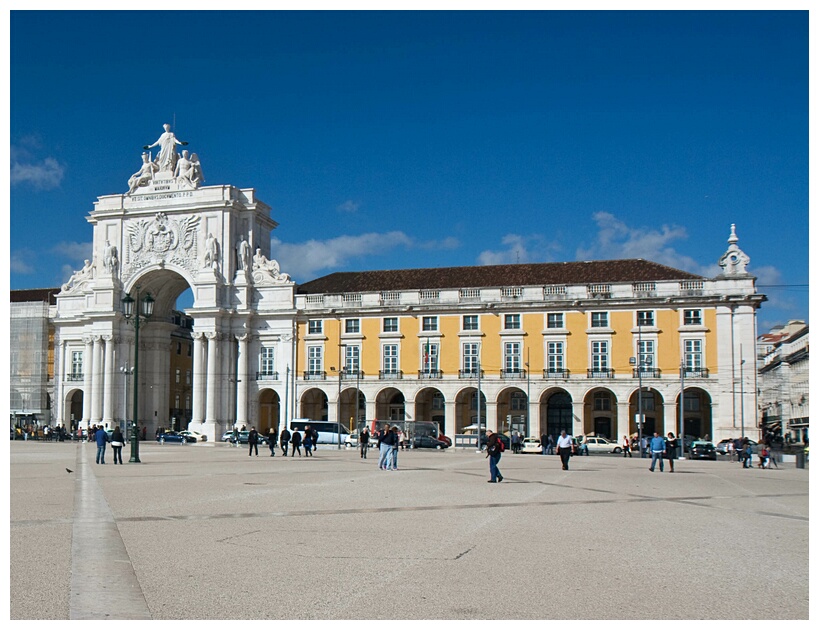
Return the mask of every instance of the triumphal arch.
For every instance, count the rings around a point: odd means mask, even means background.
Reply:
[[[133,366],[137,358],[138,421],[150,436],[159,427],[169,427],[170,338],[176,299],[190,287],[195,302],[185,313],[193,317],[192,417],[189,427],[215,440],[230,426],[254,424],[256,359],[262,346],[284,358],[293,356],[294,284],[270,254],[270,234],[277,226],[266,204],[257,199],[255,190],[225,185],[205,185],[203,167],[197,153],[178,148],[189,144],[176,138],[169,124],[156,141],[133,153],[140,167],[123,185],[123,193],[99,196],[86,220],[93,226],[93,256],[65,283],[57,297],[55,328],[56,416],[63,425],[112,425],[132,420]],[[122,299],[129,294],[134,298],[150,294],[155,301],[152,316],[140,322],[138,357],[133,322],[123,316]]]

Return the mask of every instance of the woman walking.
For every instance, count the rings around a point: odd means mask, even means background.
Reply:
[[[623,457],[632,457],[631,448],[631,442],[628,436],[626,434],[623,439],[622,445],[623,451]]]
[[[291,439],[292,448],[291,457],[295,456],[296,452],[298,452],[300,458],[301,456],[301,443],[302,439],[299,431],[293,431]]]
[[[312,451],[313,439],[312,433],[308,425],[305,429],[302,444],[305,450],[305,454],[308,458],[312,456],[311,449]]]
[[[677,449],[678,443],[674,436],[673,432],[669,432],[667,436],[665,447],[666,447],[666,456],[669,462],[670,470],[672,474],[674,471],[674,461],[677,457]]]
[[[116,426],[111,437],[111,443],[113,451],[114,461],[115,466],[118,462],[121,466],[122,462],[121,452],[125,441],[123,435],[119,426]]]

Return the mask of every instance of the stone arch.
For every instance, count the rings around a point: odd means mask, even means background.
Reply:
[[[315,420],[319,420],[328,421],[328,396],[322,389],[315,387],[307,389],[301,393],[299,401],[299,417]]]
[[[455,401],[455,433],[463,433],[464,428],[477,423],[477,387],[465,387],[456,394]],[[486,428],[487,408],[485,392],[481,391],[481,425],[484,430]]]
[[[714,436],[711,394],[705,389],[698,387],[685,387],[685,393],[683,414],[684,422],[684,435],[699,438],[713,440]],[[679,417],[679,393],[675,398],[677,419]],[[754,429],[753,421],[745,427]],[[674,426],[679,426],[677,421]]]
[[[271,428],[277,431],[281,424],[281,408],[282,406],[279,394],[275,390],[268,388],[264,388],[260,390],[258,398],[258,413],[256,414],[258,419],[257,430],[263,435],[268,434]]]
[[[530,429],[531,425],[528,416],[528,402],[525,391],[518,387],[511,386],[503,388],[496,396],[497,408],[497,425],[499,432],[504,433],[511,434],[511,431],[519,431],[525,436],[530,435]],[[511,415],[511,426],[509,421]]]
[[[339,416],[343,426],[347,427],[351,433],[357,433],[359,425],[366,421],[366,397],[362,390],[354,385],[348,384],[342,388],[339,404]],[[358,398],[358,405],[356,405],[356,395]],[[334,422],[337,418],[330,418]]]
[[[441,433],[446,434],[447,427],[445,409],[445,398],[440,389],[433,387],[424,387],[415,394],[415,412],[414,421],[433,422],[437,423]]]
[[[559,387],[554,387],[544,391],[540,398],[541,427],[545,426],[545,435],[551,435],[555,442],[561,431],[566,430],[567,434],[573,434],[574,417],[572,397],[566,389]]]
[[[638,399],[642,397],[643,413],[645,420],[642,430],[643,435],[653,436],[655,430],[664,435],[667,430],[674,430],[664,428],[666,422],[663,396],[659,391],[653,388],[644,386],[641,395],[639,389],[634,389],[629,398],[629,435],[640,434],[636,419],[638,415]],[[669,419],[673,428],[673,419]],[[618,440],[617,435],[613,439]]]
[[[375,399],[376,403],[376,419],[383,421],[396,422],[404,422],[406,415],[405,405],[406,401],[402,391],[393,387],[386,387],[378,392]]]
[[[83,403],[84,391],[79,388],[71,388],[64,392],[63,416],[60,422],[65,426],[67,430],[77,430],[82,419]]]
[[[612,390],[606,387],[594,387],[587,392],[584,398],[584,409],[582,426],[581,430],[583,435],[595,435],[617,440],[617,396]]]

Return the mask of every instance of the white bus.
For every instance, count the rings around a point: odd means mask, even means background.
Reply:
[[[290,421],[289,431],[298,431],[302,433],[307,425],[316,430],[318,434],[318,440],[317,445],[328,444],[335,445],[339,443],[339,434],[341,443],[344,444],[345,438],[349,434],[349,430],[342,424],[340,427],[338,422],[318,421],[302,418],[295,418]]]

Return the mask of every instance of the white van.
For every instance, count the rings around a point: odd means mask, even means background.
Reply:
[[[340,427],[338,422],[318,421],[302,418],[296,418],[291,420],[289,427],[290,432],[297,431],[302,433],[307,425],[316,430],[318,434],[318,440],[317,445],[337,445],[339,442],[339,435],[343,445],[346,438],[350,433],[348,429],[342,424]]]

